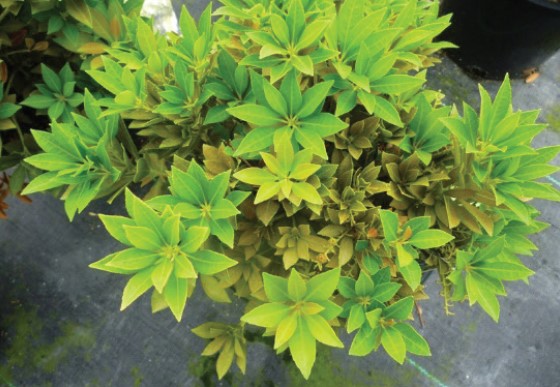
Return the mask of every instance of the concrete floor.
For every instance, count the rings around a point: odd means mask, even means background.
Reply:
[[[423,303],[425,326],[421,331],[431,345],[433,355],[430,359],[411,356],[402,367],[389,360],[382,350],[365,358],[350,357],[340,350],[320,352],[311,380],[305,384],[293,365],[285,365],[268,346],[256,344],[249,347],[247,375],[243,378],[237,370],[227,381],[200,379],[206,363],[199,357],[205,343],[189,330],[207,320],[236,320],[241,313],[240,305],[210,304],[198,290],[187,307],[183,323],[177,324],[169,312],[152,316],[147,296],[122,313],[118,311],[125,278],[89,269],[88,264],[121,247],[102,228],[97,218],[84,213],[72,223],[67,222],[61,203],[47,196],[34,196],[32,206],[10,200],[9,220],[0,222],[0,386],[203,386],[207,385],[272,386],[338,386],[342,384],[354,386],[554,386],[560,384],[560,300],[557,289],[560,278],[560,257],[556,243],[560,238],[560,209],[557,203],[540,202],[536,204],[551,227],[532,239],[540,249],[534,256],[523,259],[536,273],[528,286],[521,283],[507,285],[508,297],[501,300],[501,324],[496,324],[477,307],[459,304],[454,307],[455,317],[445,317],[437,281],[433,276],[426,285],[431,298]],[[532,84],[513,81],[514,107],[521,109],[543,108],[541,119],[549,121],[560,132],[560,52],[541,67],[541,76]],[[464,99],[475,106],[477,99],[476,83],[445,57],[442,65],[430,72],[429,85],[448,94],[448,102]],[[560,133],[551,128],[534,141],[536,146],[560,144]],[[94,203],[89,211],[123,213],[122,202],[110,208],[105,203]],[[482,82],[493,95],[499,83]]]

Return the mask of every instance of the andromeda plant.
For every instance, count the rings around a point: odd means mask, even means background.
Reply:
[[[559,145],[536,149],[530,143],[546,126],[536,123],[538,112],[513,110],[508,77],[493,100],[482,87],[480,112],[465,104],[461,108],[442,105],[442,94],[425,87],[426,69],[439,61],[433,53],[452,44],[432,40],[449,25],[450,16],[438,17],[438,2],[409,0],[222,0],[213,20],[210,5],[196,22],[184,8],[179,19],[180,33],[159,33],[152,28],[151,21],[137,16],[138,1],[103,0],[95,2],[64,1],[63,13],[33,11],[35,25],[61,47],[82,54],[67,61],[45,60],[23,93],[3,76],[0,124],[2,139],[0,170],[16,167],[9,181],[16,195],[31,177],[24,194],[47,191],[63,199],[70,219],[96,198],[125,194],[128,216],[99,216],[110,234],[127,248],[94,262],[91,267],[130,277],[122,295],[123,310],[152,288],[152,312],[169,309],[179,322],[189,296],[198,283],[214,302],[245,301],[240,322],[208,321],[192,331],[209,342],[202,355],[215,356],[218,375],[222,379],[234,362],[245,372],[248,342],[270,335],[276,352],[288,351],[305,378],[312,372],[317,342],[342,349],[339,330],[352,334],[349,355],[365,356],[381,347],[399,364],[410,354],[428,357],[431,348],[415,327],[415,307],[425,296],[422,276],[430,271],[438,272],[446,314],[456,301],[477,304],[497,322],[506,281],[527,280],[533,273],[517,256],[530,255],[537,248],[527,237],[546,228],[530,199],[560,200],[559,191],[539,180],[559,170],[549,164],[560,150]],[[25,114],[41,120],[50,119],[50,125],[32,126]],[[147,186],[141,198],[131,193],[136,183]],[[40,51],[44,44],[29,42],[28,52]],[[9,21],[18,20],[16,9],[11,8]]]

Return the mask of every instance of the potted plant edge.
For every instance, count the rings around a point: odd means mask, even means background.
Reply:
[[[482,78],[501,79],[506,72],[517,78],[525,78],[538,71],[539,66],[560,49],[560,3],[553,0],[476,0],[467,2],[458,0],[443,0],[441,7],[442,13],[453,13],[452,25],[439,38],[452,41],[458,45],[458,49],[447,50],[447,54],[469,73]]]
[[[61,1],[3,1],[0,22],[2,91],[0,109],[2,190],[22,197],[44,191],[61,198],[70,221],[94,199],[125,196],[126,216],[99,215],[108,231],[124,248],[89,265],[93,268],[126,276],[121,311],[149,292],[153,313],[168,309],[179,322],[184,317],[187,300],[198,285],[213,302],[231,302],[232,297],[247,300],[237,325],[210,320],[192,331],[209,342],[202,355],[217,357],[216,370],[221,379],[234,363],[245,372],[247,337],[265,336],[278,353],[288,352],[305,378],[310,377],[318,345],[345,347],[336,332],[343,329],[354,335],[348,353],[364,357],[381,347],[400,364],[408,354],[430,356],[429,344],[412,325],[414,305],[425,297],[422,275],[433,270],[439,277],[446,310],[456,301],[477,304],[497,322],[500,314],[499,296],[506,296],[504,282],[526,280],[533,274],[518,257],[537,249],[527,236],[546,229],[530,199],[560,200],[560,194],[551,185],[537,181],[559,169],[549,164],[560,149],[557,145],[534,150],[530,141],[546,127],[537,120],[538,111],[517,111],[512,108],[510,83],[507,76],[494,99],[480,87],[481,108],[444,106],[441,93],[425,88],[426,68],[438,63],[436,52],[453,44],[433,41],[449,24],[450,16],[438,16],[438,2],[407,0],[385,1],[225,0],[213,14],[210,5],[196,22],[184,8],[179,18],[180,33],[155,31],[150,20],[140,16],[141,0]],[[132,192],[145,185],[142,198]]]

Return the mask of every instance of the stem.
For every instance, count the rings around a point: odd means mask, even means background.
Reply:
[[[123,119],[119,119],[119,130],[118,137],[128,151],[131,153],[135,160],[140,158],[138,151],[128,129],[124,123]]]
[[[23,132],[22,132],[18,122],[16,120],[12,120],[12,121],[16,127],[17,132],[21,142],[24,152],[24,153],[26,156],[30,156],[31,154],[25,143]]]

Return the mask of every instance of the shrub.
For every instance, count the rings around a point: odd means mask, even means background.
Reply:
[[[527,280],[533,273],[517,258],[536,249],[527,236],[545,229],[529,199],[560,200],[560,195],[551,185],[535,181],[558,170],[548,164],[560,150],[559,146],[534,149],[529,143],[546,126],[536,123],[538,111],[513,111],[508,77],[493,100],[482,87],[480,113],[464,103],[461,110],[441,104],[443,94],[425,88],[425,69],[438,62],[435,52],[452,44],[432,40],[449,25],[449,16],[438,17],[437,1],[223,0],[214,23],[210,6],[196,23],[184,8],[180,16],[180,34],[155,32],[149,20],[137,16],[138,1],[54,2],[62,11],[53,42],[84,55],[75,81],[68,66],[40,67],[44,84],[35,84],[36,92],[10,98],[1,106],[3,119],[13,123],[33,112],[20,110],[15,102],[48,112],[51,128],[20,132],[22,141],[1,158],[27,170],[44,170],[23,190],[23,195],[47,190],[62,198],[70,220],[95,198],[118,195],[125,190],[127,216],[99,216],[110,234],[127,247],[92,264],[93,268],[130,276],[122,297],[122,310],[152,288],[152,311],[169,309],[180,322],[187,300],[198,282],[212,301],[231,302],[232,296],[248,300],[239,324],[207,322],[192,331],[210,341],[202,355],[217,355],[217,375],[222,378],[234,362],[245,371],[247,335],[264,326],[264,336],[274,336],[274,349],[279,353],[287,350],[306,379],[315,361],[317,343],[343,348],[335,328],[355,332],[349,354],[363,357],[382,346],[393,359],[402,364],[407,354],[430,355],[429,345],[410,323],[415,304],[425,297],[421,276],[429,271],[438,272],[447,314],[453,302],[477,303],[497,322],[500,310],[497,296],[505,296],[504,281]],[[63,40],[67,21],[78,24],[80,44]],[[142,199],[126,188],[135,182],[151,187]],[[109,26],[108,34],[91,35],[93,21]],[[96,15],[114,15],[111,20]]]

